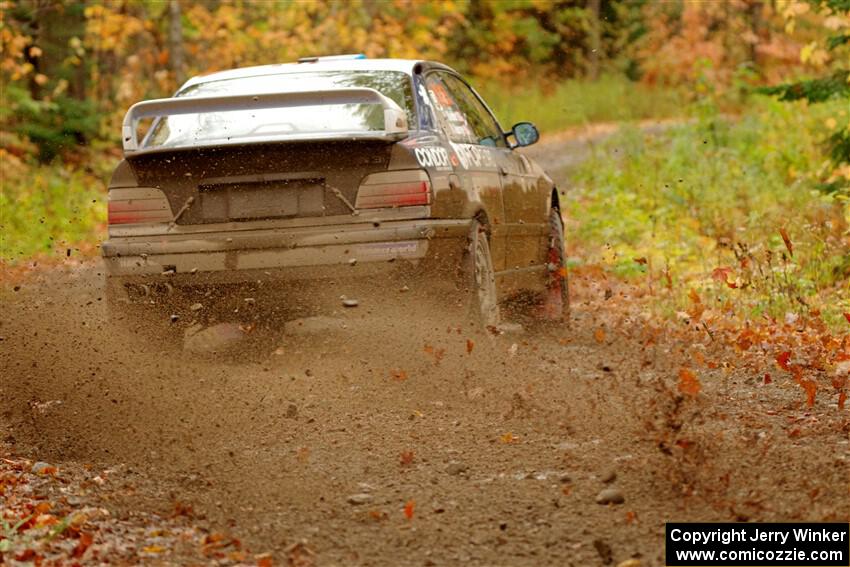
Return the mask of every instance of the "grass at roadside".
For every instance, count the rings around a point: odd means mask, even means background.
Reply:
[[[614,122],[675,117],[681,115],[685,97],[677,91],[654,88],[617,76],[603,76],[598,81],[570,80],[553,85],[550,89],[541,88],[536,81],[528,84],[510,87],[494,84],[473,84],[494,112],[505,129],[520,121],[532,121],[543,132],[553,133],[570,127],[596,122]]]
[[[806,107],[757,98],[738,119],[723,118],[711,105],[695,105],[696,120],[652,135],[628,127],[600,146],[576,174],[576,186],[570,198],[570,217],[582,220],[574,228],[573,240],[582,248],[582,260],[609,266],[611,271],[627,278],[644,279],[665,299],[658,304],[670,315],[685,309],[695,301],[691,289],[712,306],[728,305],[748,317],[806,315],[819,312],[830,326],[847,329],[843,314],[850,311],[850,235],[847,197],[818,189],[818,175],[827,165],[820,145],[827,119],[847,111],[841,104]]]
[[[8,167],[3,175],[0,196],[0,261],[14,264],[35,257],[66,255],[68,250],[91,251],[99,244],[106,220],[105,185],[106,175],[96,173],[64,164],[57,163],[48,165]]]

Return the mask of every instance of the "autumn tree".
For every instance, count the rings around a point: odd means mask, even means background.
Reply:
[[[802,100],[815,104],[836,100],[850,101],[850,26],[850,0],[809,0],[809,6],[823,16],[823,26],[830,30],[830,34],[824,43],[813,42],[805,46],[801,53],[801,59],[818,61],[823,67],[825,72],[821,77],[787,83],[761,89],[762,92],[773,95],[784,101],[797,101]],[[827,150],[834,168],[822,186],[827,192],[839,192],[847,193],[850,188],[850,121],[845,114],[842,125],[836,119],[832,119],[831,124],[832,131],[826,139]],[[799,14],[806,11],[799,8],[787,13],[788,25],[793,27]]]

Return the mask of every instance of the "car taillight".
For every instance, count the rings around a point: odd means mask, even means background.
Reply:
[[[128,224],[144,224],[170,222],[173,216],[168,200],[162,191],[152,188],[115,188],[108,191],[108,221],[109,225]]]
[[[370,174],[361,183],[357,195],[355,207],[359,209],[380,208],[387,208],[428,205],[431,203],[431,185],[427,173],[423,170],[403,170]]]

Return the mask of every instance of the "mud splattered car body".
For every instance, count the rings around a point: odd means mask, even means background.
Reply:
[[[240,69],[190,79],[172,98],[138,103],[127,112],[123,135],[125,156],[109,183],[109,236],[102,246],[111,291],[121,297],[160,285],[174,286],[321,277],[348,263],[353,271],[369,274],[407,264],[459,265],[476,227],[483,233],[500,299],[521,290],[543,290],[552,277],[550,216],[559,204],[552,180],[530,159],[514,149],[537,141],[537,130],[526,122],[505,133],[484,102],[452,68],[429,61],[319,58],[297,63]],[[140,121],[153,119],[145,137],[136,136]]]

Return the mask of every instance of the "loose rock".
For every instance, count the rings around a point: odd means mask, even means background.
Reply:
[[[602,505],[613,504],[622,504],[625,500],[623,493],[618,488],[607,488],[598,493],[595,502]]]
[[[609,484],[613,482],[617,479],[617,471],[612,469],[607,472],[603,475],[601,479],[603,483]]]
[[[347,496],[347,503],[354,505],[361,505],[370,503],[373,499],[373,495],[366,493],[359,493]]]
[[[604,541],[600,539],[596,539],[593,541],[593,545],[596,550],[602,561],[605,565],[612,563],[613,559],[613,553],[611,548],[609,544]]]
[[[342,301],[342,305],[346,307],[357,307],[359,304],[358,300],[354,299],[347,298]]]
[[[459,475],[467,471],[468,469],[467,465],[463,463],[454,461],[450,462],[445,471],[450,475]]]

